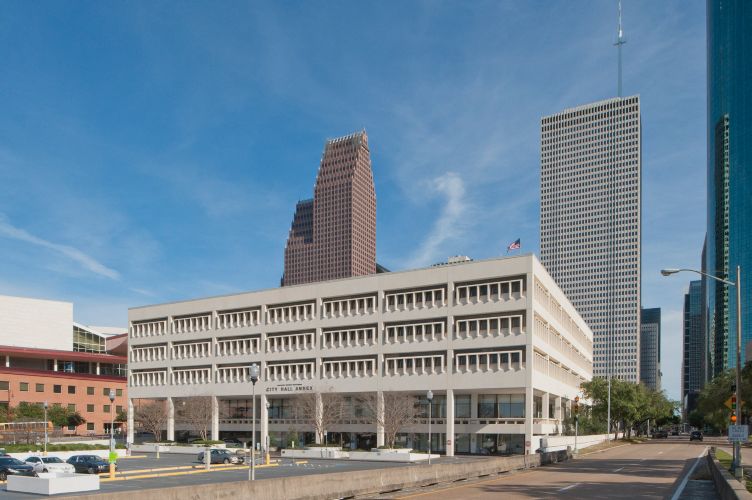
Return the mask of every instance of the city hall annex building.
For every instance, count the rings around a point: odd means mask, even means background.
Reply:
[[[338,392],[354,401],[362,394],[395,391],[412,394],[425,405],[427,390],[433,391],[431,449],[445,453],[533,453],[540,445],[540,436],[558,434],[581,383],[592,378],[592,332],[533,254],[479,261],[458,262],[409,271],[387,273],[129,309],[128,439],[132,442],[135,399],[166,399],[168,411],[167,437],[174,440],[176,407],[181,398],[201,396],[213,397],[212,439],[229,436],[250,437],[252,410],[249,365],[260,365],[260,376],[256,386],[257,442],[274,446],[289,444],[291,437],[313,441],[312,429],[295,420],[295,397],[299,393]],[[354,403],[351,416],[327,431],[327,442],[362,448],[384,444],[384,430],[364,419]],[[422,449],[427,447],[428,421],[425,417],[399,434],[398,445]]]

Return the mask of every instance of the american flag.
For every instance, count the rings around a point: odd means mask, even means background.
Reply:
[[[521,242],[519,238],[518,239],[508,245],[507,249],[507,253],[508,252],[512,250],[517,250],[521,248]]]

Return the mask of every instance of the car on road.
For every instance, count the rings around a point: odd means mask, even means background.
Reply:
[[[703,441],[703,435],[701,431],[697,430],[696,431],[692,431],[690,434],[690,441],[696,440]]]
[[[664,439],[668,438],[668,432],[664,430],[657,430],[653,432],[652,437],[653,439],[657,439],[664,438]]]
[[[54,457],[50,456],[44,457],[30,456],[25,461],[26,464],[32,466],[36,473],[58,472],[69,473],[75,473],[75,467],[72,465],[65,462],[58,457]]]
[[[240,464],[244,463],[244,458],[236,455],[225,449],[211,449],[210,462],[212,464],[224,463],[222,464]],[[205,458],[205,454],[202,450],[197,457],[198,461],[203,463]]]
[[[0,457],[0,481],[6,480],[9,475],[13,475],[34,476],[35,474],[33,467],[15,458],[9,457]]]
[[[67,461],[67,463],[73,465],[75,472],[80,473],[97,474],[97,473],[109,471],[109,462],[99,456],[93,455],[73,455]],[[117,464],[115,464],[115,468],[117,471]]]

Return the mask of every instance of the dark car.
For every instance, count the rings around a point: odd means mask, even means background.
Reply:
[[[701,431],[697,430],[690,432],[690,441],[696,440],[703,441],[703,435]]]
[[[33,467],[15,458],[9,457],[0,457],[0,481],[6,480],[8,475],[16,475],[33,476],[35,475]]]
[[[668,438],[668,432],[664,430],[657,430],[653,432],[652,437],[652,438],[657,439],[664,438]]]
[[[98,456],[94,455],[73,455],[66,462],[74,466],[76,473],[85,473],[94,474],[109,471],[109,462]],[[116,471],[117,469],[117,465],[115,465]]]

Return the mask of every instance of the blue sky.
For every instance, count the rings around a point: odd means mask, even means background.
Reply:
[[[616,94],[616,1],[434,1],[424,2],[229,2],[5,2],[0,23],[2,77],[0,88],[0,293],[73,301],[75,320],[86,324],[127,324],[127,307],[276,286],[281,275],[285,241],[297,199],[310,198],[324,140],[365,128],[369,135],[378,202],[378,261],[391,270],[430,264],[456,254],[485,258],[503,254],[506,244],[521,237],[524,251],[539,252],[539,121],[542,116]],[[663,382],[670,396],[678,399],[681,361],[681,310],[688,277],[660,278],[660,267],[697,267],[705,228],[705,2],[698,0],[625,0],[624,93],[642,95],[643,123],[643,306],[663,308]]]

